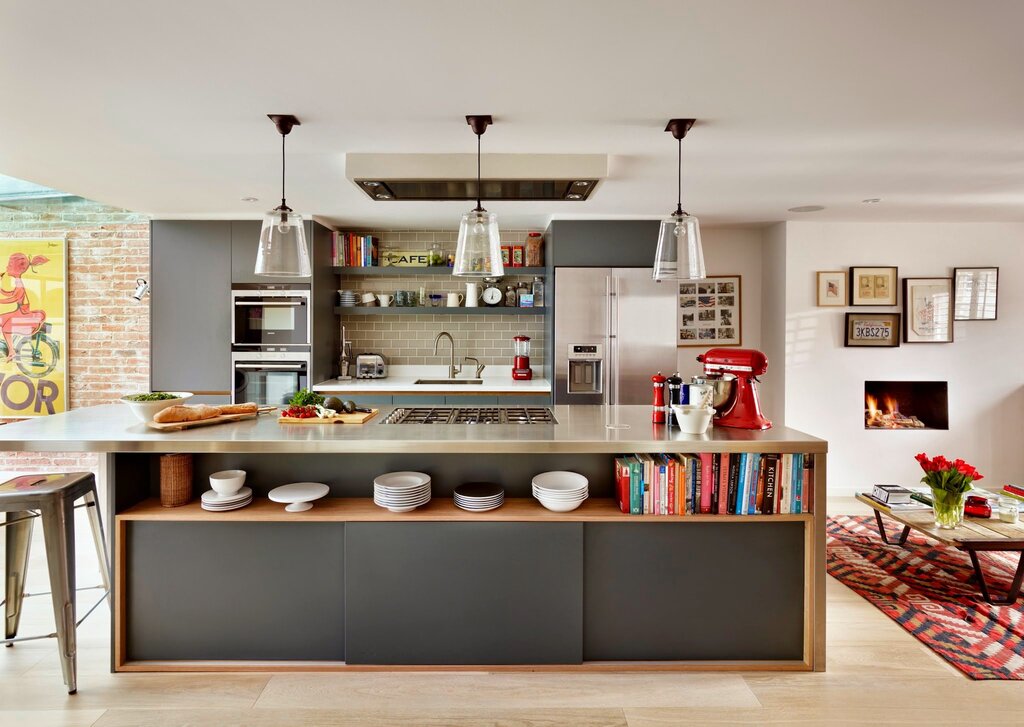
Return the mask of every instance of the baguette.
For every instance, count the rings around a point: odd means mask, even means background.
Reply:
[[[169,407],[158,412],[153,416],[153,421],[157,423],[177,423],[198,421],[212,418],[220,415],[220,407],[215,406],[199,405],[193,406],[177,405]]]
[[[246,403],[225,405],[218,406],[221,415],[253,414],[258,412],[258,404],[251,402]]]

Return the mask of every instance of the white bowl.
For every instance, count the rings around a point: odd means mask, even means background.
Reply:
[[[575,510],[581,505],[584,500],[564,501],[556,500],[552,500],[545,498],[537,498],[541,505],[547,509],[554,512],[567,512]]]
[[[706,432],[717,410],[709,407],[702,407],[698,405],[672,405],[673,410],[677,424],[683,433],[696,434],[702,434]]]
[[[211,488],[220,495],[232,495],[236,493],[241,489],[245,482],[246,474],[245,470],[226,470],[213,473],[209,476]]]
[[[187,400],[193,397],[192,392],[162,392],[175,395],[178,398],[164,400],[136,402],[127,400],[123,397],[119,400],[130,408],[133,414],[142,422],[150,422],[156,413],[171,406],[183,404]]]
[[[589,483],[587,478],[577,473],[568,471],[550,471],[536,475],[532,481],[533,487],[539,490],[553,493],[586,491]]]
[[[572,492],[555,492],[534,488],[532,492],[534,496],[547,497],[554,499],[575,499],[586,498],[589,494],[587,490],[576,491]]]

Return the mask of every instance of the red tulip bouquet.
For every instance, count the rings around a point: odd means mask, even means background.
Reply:
[[[924,453],[918,453],[915,458],[921,466],[924,472],[921,482],[929,486],[931,490],[934,514],[937,527],[948,529],[956,528],[962,523],[966,496],[975,480],[980,480],[984,477],[971,465],[961,459],[951,461],[940,455],[931,459]]]

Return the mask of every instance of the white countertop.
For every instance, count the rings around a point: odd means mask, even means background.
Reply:
[[[448,378],[448,367],[443,365],[425,365],[421,366],[389,366],[389,377],[381,379],[358,379],[342,380],[332,379],[315,384],[313,390],[322,393],[361,394],[462,394],[542,395],[551,393],[551,384],[548,379],[535,377],[531,380],[512,380],[511,367],[487,366],[482,374],[483,384],[415,384],[416,379],[431,378]],[[473,365],[466,364],[457,379],[472,379]]]

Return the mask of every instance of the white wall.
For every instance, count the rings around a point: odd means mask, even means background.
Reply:
[[[709,275],[741,275],[741,289],[742,347],[747,348],[761,348],[762,248],[762,229],[747,227],[725,228],[708,227],[703,229],[701,234],[705,257],[706,268]],[[689,380],[690,376],[702,373],[702,365],[695,361],[696,356],[712,346],[707,344],[696,347],[683,347],[678,349],[678,359],[679,371],[684,380]]]
[[[758,348],[766,354],[769,361],[768,370],[763,377],[759,392],[763,411],[776,427],[785,426],[785,405],[786,383],[785,370],[786,348],[786,286],[779,281],[786,281],[786,223],[779,223],[763,230],[762,259],[762,288],[760,317],[761,323],[761,344]]]
[[[786,333],[785,424],[829,440],[829,492],[847,495],[881,482],[915,484],[922,475],[913,457],[916,452],[962,457],[979,468],[988,486],[1024,481],[1024,364],[1024,294],[1024,224],[971,223],[949,224],[888,223],[884,224],[785,222],[785,280],[777,280],[778,250],[770,244],[772,262],[766,265],[766,286],[784,285]],[[845,311],[877,309],[819,308],[815,305],[815,270],[844,270],[852,265],[897,265],[900,277],[951,276],[954,266],[999,266],[998,321],[955,322],[953,344],[905,344],[893,349],[847,349],[843,345]],[[946,380],[949,384],[950,427],[949,431],[868,431],[863,428],[863,381],[874,380]],[[895,312],[902,308],[876,308]]]

